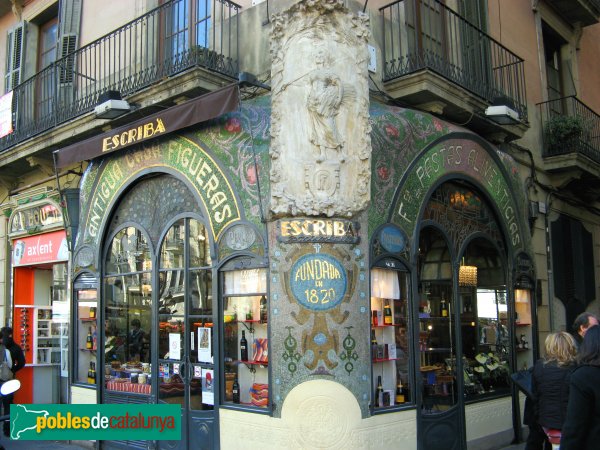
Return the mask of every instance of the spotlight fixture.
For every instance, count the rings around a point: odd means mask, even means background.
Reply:
[[[491,120],[501,125],[513,125],[519,123],[519,114],[513,109],[506,105],[496,105],[494,106],[489,106],[485,111],[485,115]]]
[[[130,111],[131,107],[127,101],[123,100],[119,91],[106,91],[98,97],[98,104],[94,109],[95,117],[101,119],[114,119]]]

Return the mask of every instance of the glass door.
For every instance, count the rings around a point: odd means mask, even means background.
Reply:
[[[157,369],[153,375],[157,377],[158,402],[181,405],[182,417],[182,441],[159,441],[159,448],[211,448],[213,444],[215,388],[214,342],[212,282],[211,263],[207,231],[203,224],[195,219],[187,218],[176,221],[167,231],[160,246],[158,275],[158,325],[158,354]]]
[[[417,406],[420,413],[420,438],[423,449],[460,449],[463,441],[462,432],[463,414],[458,386],[459,374],[462,369],[462,360],[457,359],[457,311],[454,293],[452,257],[447,239],[436,227],[425,227],[421,232],[419,243],[418,292],[416,299],[418,311],[418,343],[419,355],[417,367],[417,380],[420,386],[420,393]]]

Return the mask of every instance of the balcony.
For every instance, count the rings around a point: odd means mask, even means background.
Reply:
[[[580,22],[583,26],[587,26],[595,24],[599,22],[600,14],[600,0],[547,0],[547,3],[551,5],[560,15],[560,16],[573,25]]]
[[[186,9],[187,2],[183,0],[172,0],[58,60],[14,88],[13,93],[13,133],[0,140],[0,153],[26,140],[86,114],[94,109],[100,95],[108,91],[119,91],[123,97],[130,97],[162,82],[169,97],[188,95],[192,97],[234,80],[238,72],[238,35],[240,6],[227,0],[200,0],[192,15]],[[195,68],[194,76],[185,81],[175,75],[187,73]]]
[[[485,135],[504,134],[507,140],[522,137],[526,129],[527,111],[523,60],[438,0],[399,0],[380,9],[383,20],[383,36],[384,80],[387,90],[395,98],[411,106],[431,110],[457,122],[466,122],[471,129]],[[484,111],[490,104],[505,104],[518,113],[519,119],[516,126],[501,126],[486,117]]]
[[[543,154],[545,167],[548,171],[564,178],[562,185],[570,187],[574,192],[591,194],[597,200],[600,193],[600,116],[574,96],[570,96],[545,102],[539,104],[543,131]]]

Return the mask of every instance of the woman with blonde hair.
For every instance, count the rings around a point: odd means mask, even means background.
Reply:
[[[532,389],[535,399],[535,414],[538,425],[544,428],[561,430],[565,421],[569,395],[569,387],[571,372],[576,367],[577,347],[576,342],[572,335],[566,332],[556,332],[548,335],[545,341],[545,358],[538,360],[535,365],[533,371]],[[552,448],[547,440],[544,445],[547,449]]]

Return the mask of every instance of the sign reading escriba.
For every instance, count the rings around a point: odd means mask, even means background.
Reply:
[[[341,243],[355,244],[359,242],[359,223],[343,219],[286,219],[277,221],[277,237],[278,241],[286,243],[303,242]]]

